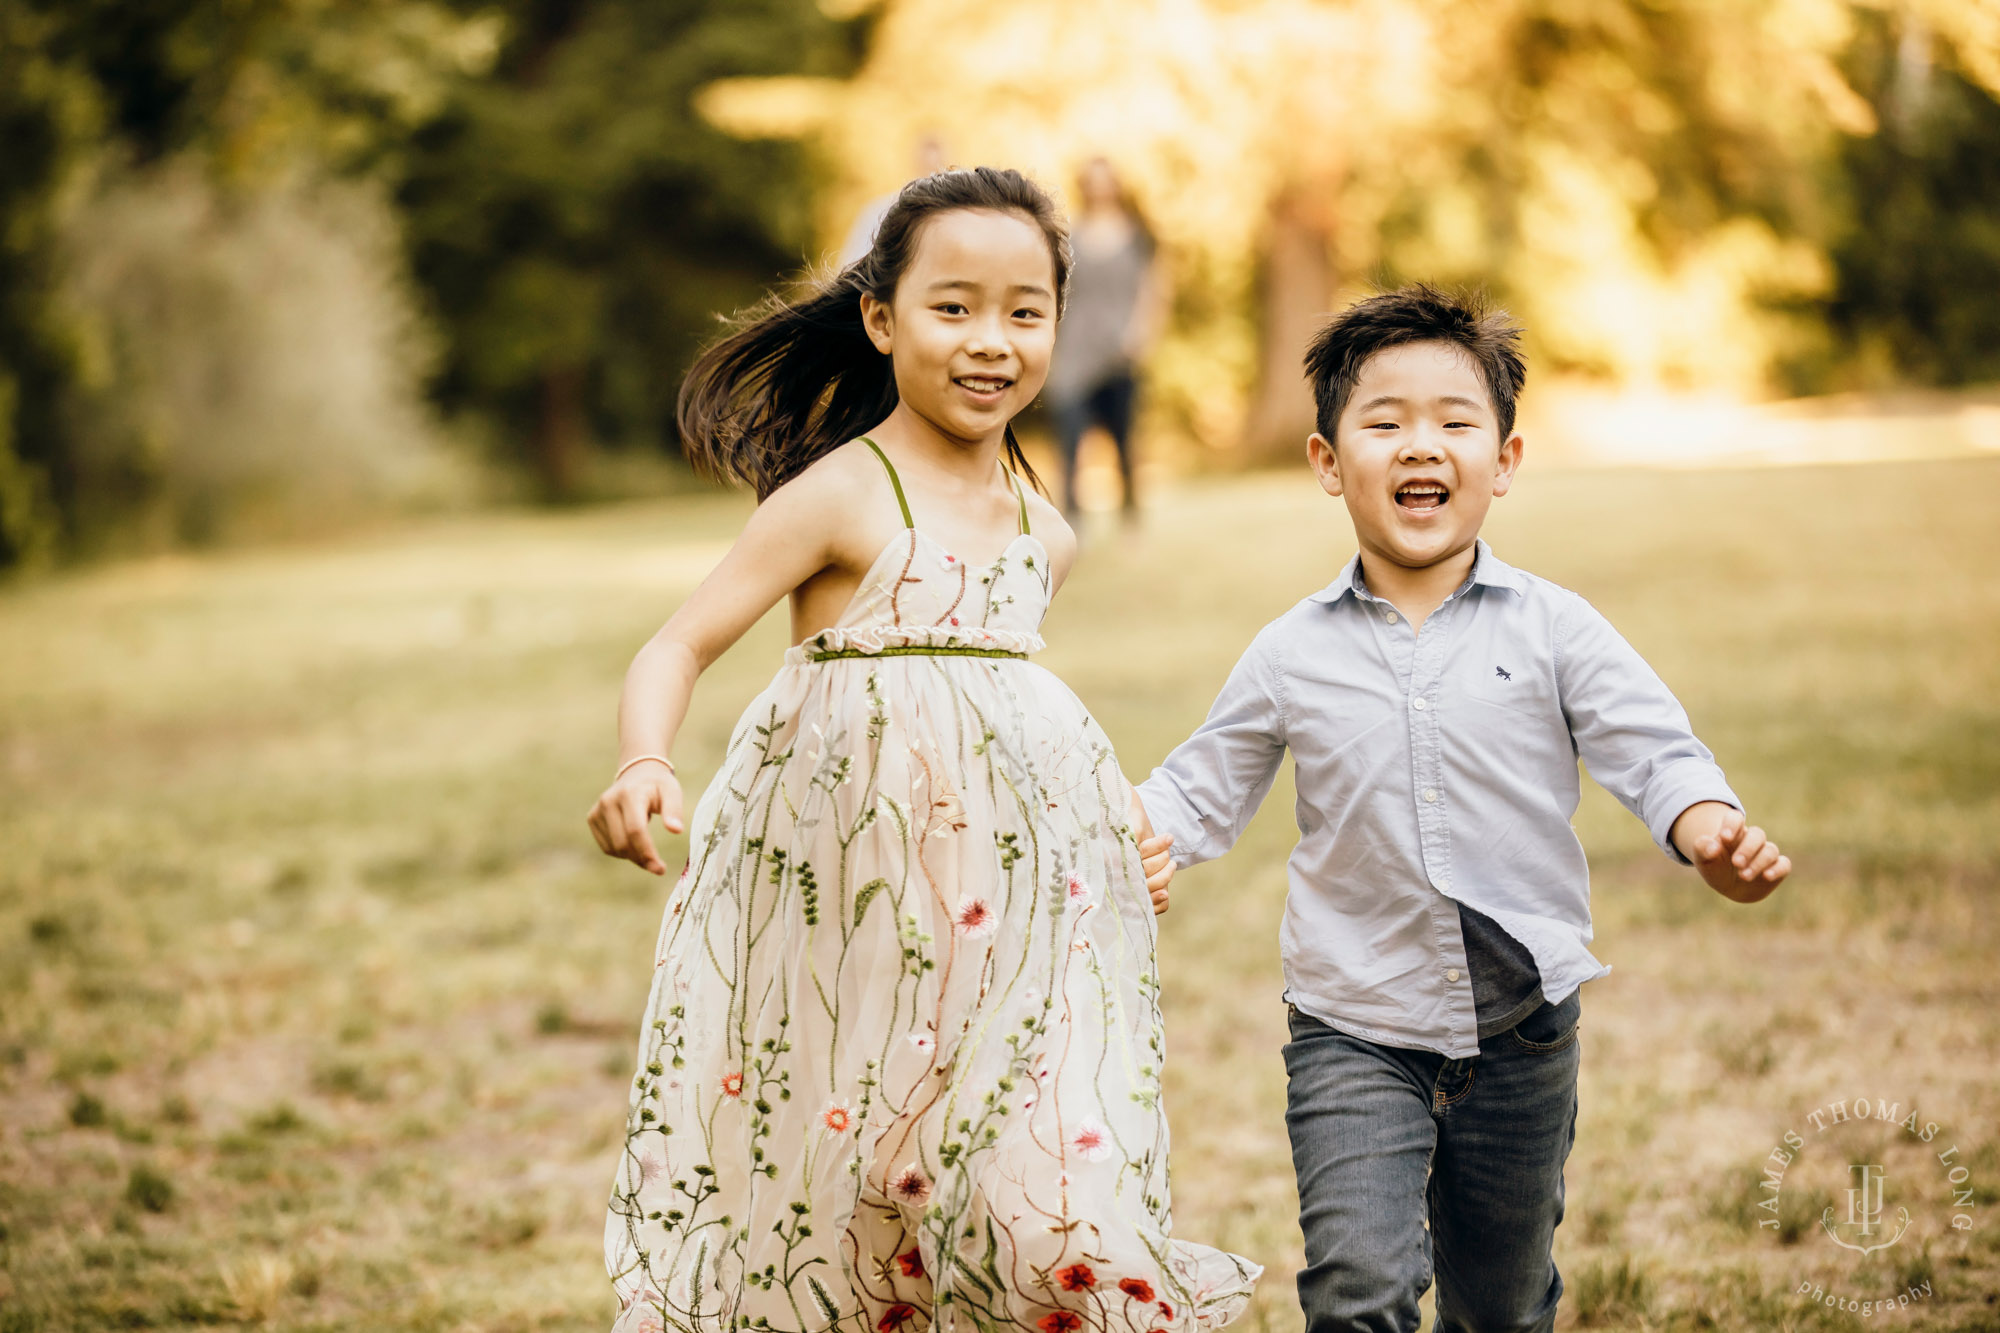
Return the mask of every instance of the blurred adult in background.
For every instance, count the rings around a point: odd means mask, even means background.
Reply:
[[[1166,304],[1164,283],[1152,233],[1109,161],[1101,156],[1088,161],[1079,178],[1080,213],[1073,221],[1074,266],[1069,295],[1045,392],[1062,459],[1063,502],[1072,519],[1079,513],[1076,459],[1083,436],[1092,425],[1102,426],[1115,443],[1123,484],[1123,507],[1129,515],[1137,510],[1132,426],[1137,404],[1136,368],[1156,338]]]
[[[854,220],[839,252],[838,265],[843,268],[865,256],[870,250],[879,225],[900,194],[901,186],[864,204]],[[928,133],[920,138],[915,148],[913,179],[935,174],[946,169],[949,163],[942,139],[936,133]]]

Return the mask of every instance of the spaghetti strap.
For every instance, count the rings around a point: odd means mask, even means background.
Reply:
[[[1031,532],[1024,492],[1018,474],[1003,464],[1003,471],[1008,477],[1017,497],[1019,508],[1019,528],[1021,534],[1026,535]]]
[[[915,529],[915,524],[897,473],[884,452],[870,437],[863,436],[859,439],[867,445],[876,455],[885,469],[891,482],[906,528]],[[1023,522],[1025,525],[1025,505],[1023,511]]]

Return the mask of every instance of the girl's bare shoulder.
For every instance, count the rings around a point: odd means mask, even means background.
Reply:
[[[814,533],[846,555],[849,549],[879,548],[892,532],[902,527],[892,487],[881,463],[866,444],[854,440],[827,453],[771,493],[760,505],[759,513],[767,522],[775,521],[800,534]]]

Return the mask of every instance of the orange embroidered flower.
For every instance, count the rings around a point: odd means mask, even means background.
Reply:
[[[822,1112],[822,1119],[827,1129],[835,1133],[845,1133],[851,1128],[853,1121],[853,1114],[850,1109],[842,1105],[835,1103],[830,1105]]]
[[[733,1071],[723,1075],[720,1085],[723,1093],[727,1096],[734,1098],[740,1097],[743,1089],[744,1075],[739,1071]]]

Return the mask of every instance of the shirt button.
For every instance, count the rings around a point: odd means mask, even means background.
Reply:
[[[1449,982],[1457,983],[1460,979],[1461,973],[1457,968],[1447,969],[1446,978]]]
[[[1399,615],[1391,610],[1386,616],[1387,623],[1393,625],[1399,622]]]
[[[1438,791],[1434,788],[1425,788],[1422,795],[1426,803],[1435,803],[1438,798]]]
[[[1412,707],[1419,711],[1424,711],[1427,707],[1427,701],[1422,697],[1417,697],[1412,702]]]

